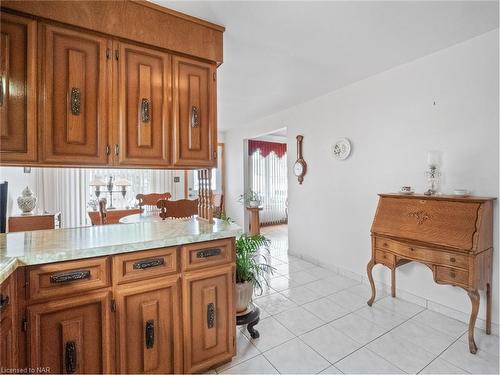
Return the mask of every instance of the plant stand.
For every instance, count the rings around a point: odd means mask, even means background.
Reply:
[[[258,324],[260,319],[260,309],[251,303],[250,307],[244,312],[239,315],[237,313],[236,319],[236,323],[238,326],[243,325],[247,325],[247,329],[252,339],[260,338],[259,332],[253,327]]]

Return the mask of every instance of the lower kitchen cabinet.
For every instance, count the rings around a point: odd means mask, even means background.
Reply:
[[[1,368],[11,369],[16,367],[16,352],[14,349],[14,333],[12,321],[9,317],[6,319],[2,319],[0,323],[0,362]]]
[[[44,368],[51,373],[94,373],[113,372],[112,359],[111,322],[110,312],[111,294],[108,290],[94,293],[82,294],[76,297],[65,298],[29,306],[27,310],[28,322],[28,340],[29,344],[28,363],[29,368]]]
[[[234,269],[232,265],[208,269],[187,274],[183,278],[183,307],[184,329],[184,372],[190,373],[203,371],[213,366],[230,360],[235,354],[235,309],[233,301],[234,285]]]
[[[182,346],[179,304],[179,277],[176,275],[172,277],[166,277],[132,283],[119,287],[116,292],[117,330],[118,373],[182,373]]]

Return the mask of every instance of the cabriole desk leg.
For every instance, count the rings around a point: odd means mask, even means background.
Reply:
[[[477,290],[468,290],[467,292],[471,300],[472,307],[468,330],[468,335],[469,349],[472,354],[476,354],[477,350],[477,347],[475,343],[474,336],[474,332],[475,324],[478,313],[479,308],[480,298],[479,294]]]
[[[375,286],[372,274],[372,270],[375,264],[373,260],[373,258],[367,265],[367,274],[370,284],[372,292],[372,296],[371,297],[367,302],[368,305],[371,306],[375,299],[376,293]]]

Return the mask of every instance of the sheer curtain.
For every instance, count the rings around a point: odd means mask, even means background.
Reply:
[[[249,141],[249,155],[250,189],[259,194],[262,200],[263,209],[260,214],[261,224],[275,224],[287,222],[287,163],[286,144],[278,144],[273,142],[253,141]]]
[[[51,212],[62,212],[62,227],[74,227],[91,225],[87,212],[91,209],[88,205],[90,199],[95,199],[94,189],[88,186],[91,180],[98,176],[105,180],[110,176],[127,179],[131,184],[124,199],[120,193],[113,193],[113,202],[115,207],[122,208],[136,205],[135,196],[139,193],[164,192],[170,192],[173,199],[182,199],[184,195],[184,171],[135,169],[101,169],[67,168],[33,168],[32,172],[35,176],[35,193],[38,197],[37,208]],[[109,197],[108,194],[102,194],[101,197]],[[174,177],[178,177],[178,182],[174,182]]]

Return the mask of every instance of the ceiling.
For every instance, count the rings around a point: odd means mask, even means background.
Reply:
[[[164,1],[154,0],[158,4],[225,26],[224,41],[224,63],[219,69],[218,95],[219,129],[224,130],[239,126],[321,95],[396,66],[416,59],[499,27],[498,1],[300,1]]]

